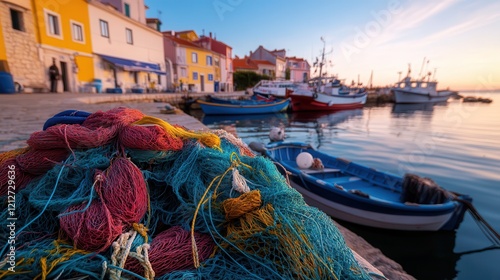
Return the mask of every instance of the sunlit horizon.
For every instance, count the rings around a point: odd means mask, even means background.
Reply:
[[[353,81],[368,84],[373,71],[372,86],[387,86],[396,83],[400,75],[405,77],[410,63],[413,77],[430,72],[438,82],[438,89],[469,90],[491,90],[500,89],[500,38],[497,34],[500,29],[500,3],[491,0],[469,1],[462,0],[424,1],[395,0],[387,1],[348,1],[342,2],[322,0],[310,1],[218,0],[201,2],[197,1],[144,0],[148,7],[147,16],[159,18],[162,22],[162,30],[194,30],[200,36],[212,32],[217,39],[224,42],[233,48],[233,56],[243,57],[261,45],[268,50],[285,49],[288,56],[304,57],[312,64],[323,48],[323,37],[330,62],[327,68],[328,75],[335,75],[349,83]]]

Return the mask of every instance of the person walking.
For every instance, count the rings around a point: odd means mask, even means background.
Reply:
[[[51,92],[57,93],[57,85],[58,85],[57,81],[58,81],[60,76],[58,67],[56,65],[55,58],[53,58],[53,62],[51,66],[49,68],[49,76],[51,84]]]

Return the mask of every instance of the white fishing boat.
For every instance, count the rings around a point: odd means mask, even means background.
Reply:
[[[325,51],[325,41],[321,38],[324,43],[321,58],[314,63],[319,67],[319,76],[310,80],[308,90],[295,91],[290,95],[292,107],[292,111],[335,111],[339,110],[361,108],[365,104],[367,96],[366,90],[358,81],[358,85],[347,86],[340,81],[337,77],[325,77],[323,74],[323,68],[326,64]]]
[[[315,111],[319,110],[326,111],[331,111],[360,108],[366,103],[367,93],[365,89],[361,87],[350,87],[343,85],[337,78],[323,78],[312,79],[310,83],[318,85],[316,90],[312,91],[294,92],[290,95],[292,107],[292,111]]]
[[[290,81],[268,80],[260,80],[253,88],[253,92],[255,95],[259,95],[279,97],[283,98],[286,97],[287,93],[292,91],[297,87],[294,83]]]
[[[447,90],[443,90],[437,91],[437,85],[438,83],[435,79],[431,80],[431,74],[430,72],[425,76],[419,79],[412,79],[410,75],[411,71],[409,68],[407,76],[395,84],[392,90],[394,94],[394,99],[395,103],[422,103],[441,102],[445,102],[453,95],[453,91]]]

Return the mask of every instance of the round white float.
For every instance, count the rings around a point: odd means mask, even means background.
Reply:
[[[314,161],[313,157],[310,153],[306,152],[301,152],[296,158],[296,163],[300,169],[301,168],[306,169],[311,167]]]
[[[284,140],[285,136],[285,131],[283,127],[272,127],[270,131],[269,137],[271,141],[280,141]]]

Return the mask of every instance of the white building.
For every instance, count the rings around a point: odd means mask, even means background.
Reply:
[[[103,91],[126,92],[137,92],[149,90],[163,91],[166,87],[166,68],[163,47],[163,34],[146,24],[144,0],[110,1],[103,1],[89,0],[89,15],[92,45],[92,50],[94,54],[94,71],[96,77],[101,77]],[[139,7],[136,11],[133,7]]]

